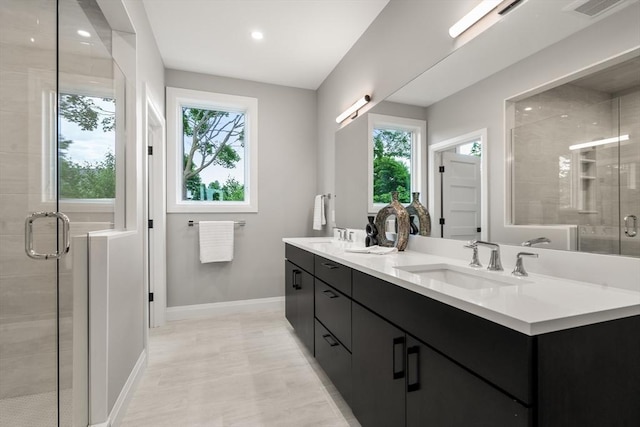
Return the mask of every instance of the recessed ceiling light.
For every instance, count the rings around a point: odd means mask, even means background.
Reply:
[[[533,108],[531,107],[528,107],[524,108],[524,111],[532,111]]]
[[[35,38],[31,37],[30,39],[31,43],[35,43]]]
[[[88,38],[91,37],[91,34],[88,32],[84,30],[78,30],[77,33],[79,35],[82,37]]]
[[[258,31],[254,31],[251,33],[251,37],[256,40],[261,40],[264,38],[264,34],[262,32]]]

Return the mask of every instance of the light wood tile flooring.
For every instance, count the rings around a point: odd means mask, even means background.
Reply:
[[[148,366],[128,408],[122,424],[123,427],[189,427],[193,426],[256,427],[352,426],[359,427],[351,411],[314,359],[295,336],[282,311],[262,311],[172,322],[150,331]]]

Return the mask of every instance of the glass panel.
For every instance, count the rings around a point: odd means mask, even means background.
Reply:
[[[245,201],[245,113],[231,110],[213,110],[191,107],[182,107],[183,131],[183,167],[182,200],[205,201]]]
[[[374,128],[373,133],[373,203],[391,203],[391,192],[398,191],[398,200],[402,203],[411,203],[411,159],[413,135],[411,131],[386,128]]]
[[[574,109],[562,114],[516,127],[512,133],[513,174],[512,179],[512,213],[513,223],[519,225],[544,225],[565,224],[576,225],[578,229],[578,251],[608,254],[620,254],[620,188],[619,161],[621,140],[629,136],[619,135],[618,100],[614,99]]]
[[[620,135],[630,135],[628,140],[620,142],[620,214],[622,223],[621,242],[621,255],[640,257],[640,211],[640,89],[630,94],[620,97]],[[626,224],[623,222],[626,217]]]
[[[118,191],[116,167],[120,167],[123,162],[116,135],[123,134],[124,120],[120,120],[123,98],[117,86],[118,74],[112,55],[112,31],[96,2],[92,0],[59,0],[58,71],[58,93],[57,106],[58,118],[56,175],[58,179],[59,209],[70,218],[71,250],[58,264],[59,296],[59,352],[60,426],[86,426],[88,422],[88,370],[87,243],[87,233],[94,231],[115,228]]]
[[[58,419],[57,400],[57,305],[56,262],[30,259],[25,255],[24,219],[33,211],[56,211],[55,184],[47,173],[55,162],[55,152],[51,146],[51,138],[55,136],[55,114],[44,114],[43,105],[55,104],[56,80],[56,0],[3,0],[0,9],[0,274],[0,427],[55,426]],[[40,252],[54,252],[56,245],[56,223],[39,219],[34,226],[34,248]]]

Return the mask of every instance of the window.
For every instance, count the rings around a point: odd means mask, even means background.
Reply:
[[[115,134],[115,100],[111,97],[101,97],[69,93],[61,93],[59,107],[60,111],[59,138],[59,157],[58,161],[59,173],[59,192],[61,200],[80,199],[84,201],[95,200],[107,201],[116,197]]]
[[[173,88],[167,88],[169,161],[168,174],[169,212],[257,212],[257,99],[245,97]]]
[[[374,114],[369,114],[369,159],[368,208],[370,213],[375,213],[391,201],[391,192],[397,191],[400,202],[406,204],[411,203],[411,192],[421,192],[423,179],[424,151],[426,131],[426,121]]]

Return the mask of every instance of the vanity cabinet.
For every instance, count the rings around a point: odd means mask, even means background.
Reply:
[[[314,278],[312,274],[313,270],[313,254],[301,250],[287,244],[286,250],[285,275],[285,316],[294,329],[300,340],[309,350],[313,355],[315,338],[314,333]]]
[[[529,426],[529,409],[514,400],[469,371],[374,313],[354,302],[353,307],[353,351],[352,355],[353,385],[352,410],[362,425],[368,427],[381,427],[393,425],[410,427],[437,426],[465,427],[470,426],[498,426],[521,427]]]
[[[287,244],[287,280],[286,305],[287,317],[306,346],[315,350],[315,358],[350,406],[363,427],[441,427],[565,427],[640,426],[640,316],[636,315],[532,336],[520,332],[323,257]]]

